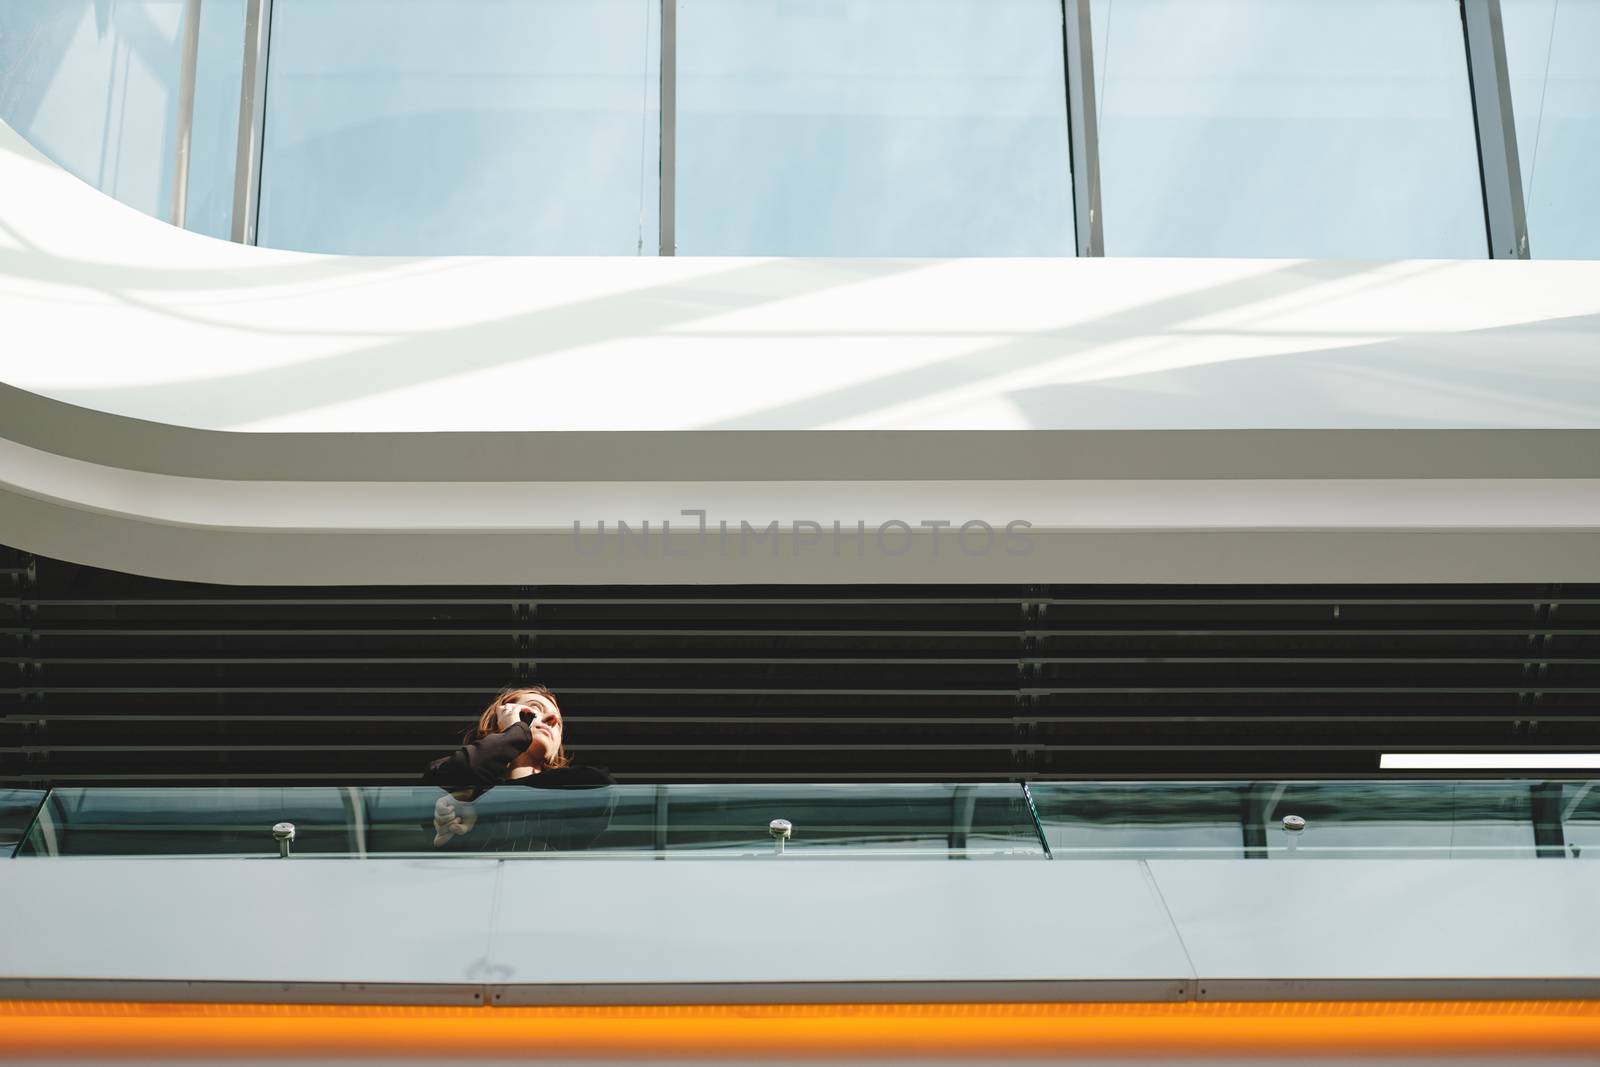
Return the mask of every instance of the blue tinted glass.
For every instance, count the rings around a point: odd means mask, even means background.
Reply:
[[[1562,801],[1563,832],[1569,855],[1575,858],[1600,859],[1600,789],[1597,782],[1567,783]]]
[[[1102,0],[1093,7],[1105,243],[1108,254],[1359,258],[1484,257],[1487,253],[1472,112],[1459,6],[1444,0]]]
[[[1536,258],[1600,258],[1600,133],[1600,0],[1501,0],[1524,196],[1527,206],[1530,252]]]
[[[128,205],[161,218],[170,218],[175,142],[176,103],[181,61],[182,0],[0,0],[0,118],[63,168]]]
[[[657,247],[659,108],[658,0],[276,0],[273,13],[259,230],[260,244],[308,250],[371,253],[651,254]]]
[[[230,236],[235,165],[237,150],[244,44],[246,0],[204,0],[196,67],[196,88],[192,128],[185,223],[188,229],[225,239]]]
[[[1552,844],[1541,849],[1536,828],[1535,798],[1542,795],[1553,807],[1552,825],[1565,810],[1569,839],[1582,835],[1581,819],[1573,816],[1588,793],[1588,783],[1538,783],[1523,781],[1383,781],[1319,782],[1086,782],[1033,784],[1030,790],[1055,859],[1273,859],[1282,860],[1393,859],[1534,859],[1551,853]]]
[[[9,857],[24,838],[32,823],[36,812],[46,796],[45,791],[11,787],[0,787],[0,857]]]
[[[1074,246],[1060,1],[1041,0],[678,0],[677,251],[681,254],[830,255],[1073,255]]]
[[[783,818],[791,823],[783,854],[809,857],[1044,858],[1044,850],[1020,786],[1009,784],[891,784],[846,785],[638,785],[585,789],[497,787],[468,802],[435,787],[56,788],[34,821],[41,793],[15,799],[8,819],[6,794],[0,790],[0,856],[8,853],[6,826],[14,839],[32,824],[20,856],[278,856],[277,825],[293,824],[290,854],[349,857],[662,853],[684,858],[774,855],[779,849],[771,820]]]

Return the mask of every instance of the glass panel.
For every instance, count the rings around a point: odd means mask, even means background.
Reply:
[[[385,254],[498,253],[553,254],[652,254],[657,246],[659,147],[659,15],[655,0],[276,0],[273,16],[259,230],[260,244],[305,250]]]
[[[1060,1],[1045,0],[678,0],[677,223],[678,254],[870,256],[1073,255],[1074,243]]]
[[[33,820],[36,811],[46,796],[45,790],[0,787],[0,857],[10,857],[23,838]]]
[[[173,855],[272,856],[279,852],[271,827],[282,820],[295,823],[295,853],[349,853],[357,851],[351,833],[346,791],[334,788],[177,788],[59,787],[54,789],[18,856],[122,856]],[[417,803],[419,835],[422,805]]]
[[[792,857],[944,859],[1044,858],[1043,844],[1020,785],[982,784],[748,785],[638,785],[566,790],[501,787],[456,810],[465,830],[443,834],[435,813],[454,802],[434,787],[167,789],[93,787],[53,789],[18,856],[277,856],[274,823],[294,822],[293,855],[394,857],[486,855],[697,858],[768,857],[776,853],[770,822],[783,818],[793,825],[783,853]],[[1534,859],[1538,854],[1600,857],[1600,792],[1591,781],[1393,781],[1305,782],[1051,782],[1030,786],[1040,823],[1055,859]],[[0,826],[24,827],[39,792],[15,791],[11,816],[0,793]],[[1288,815],[1305,821],[1298,832],[1285,827]],[[1566,848],[1553,847],[1558,825]],[[1535,817],[1545,828],[1536,842]]]
[[[1459,6],[1443,0],[1102,0],[1093,7],[1104,231],[1108,255],[1341,257],[1345,258],[1484,257],[1487,251],[1472,112]]]
[[[1166,858],[1177,854],[1201,858],[1242,858],[1241,814],[1249,786],[1236,783],[1084,783],[1034,783],[1029,786],[1042,828],[1054,859]]]
[[[1014,785],[745,786],[632,786],[565,790],[506,787],[494,789],[467,806],[430,787],[163,789],[95,787],[55,789],[19,854],[33,856],[201,855],[271,857],[279,852],[271,827],[284,820],[295,824],[292,854],[356,857],[438,855],[571,855],[772,856],[776,851],[769,824],[780,817],[793,824],[785,855],[956,859],[1024,856],[1043,859],[1044,853],[1021,788]],[[435,818],[444,805],[461,821],[462,833],[441,833]]]
[[[1333,782],[1183,783],[1038,783],[1030,788],[1055,859],[1157,858],[1386,859],[1444,858],[1531,859],[1536,857],[1533,793],[1547,785],[1520,781],[1341,781]],[[1303,830],[1287,829],[1288,815],[1304,820]],[[1565,794],[1572,797],[1583,784],[1564,783]]]
[[[1301,858],[1530,858],[1536,855],[1530,788],[1526,782],[1289,783],[1274,805],[1263,809],[1269,852],[1285,857],[1294,852]],[[1305,819],[1305,828],[1296,834],[1285,830],[1283,819],[1290,814]]]
[[[1531,255],[1540,258],[1600,258],[1600,206],[1595,197],[1600,184],[1600,68],[1594,60],[1600,53],[1600,0],[1501,0],[1523,190],[1527,209]]]
[[[0,5],[0,118],[60,166],[124,203],[160,218],[170,219],[177,97],[181,60],[182,0],[5,0]]]
[[[1564,791],[1563,810],[1564,837],[1569,855],[1574,858],[1600,859],[1600,782],[1567,783]]]
[[[202,6],[185,222],[188,229],[222,239],[230,237],[244,49],[246,0],[205,0]]]
[[[671,850],[706,850],[769,853],[775,848],[768,824],[774,819],[785,819],[794,826],[784,854],[836,855],[842,857],[914,853],[951,857],[1044,856],[1035,824],[1020,786],[996,784],[898,784],[894,785],[714,786],[666,786],[666,847]]]

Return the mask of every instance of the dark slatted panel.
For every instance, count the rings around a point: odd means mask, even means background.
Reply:
[[[454,742],[488,694],[505,683],[542,681],[561,695],[574,757],[611,766],[623,780],[856,780],[1363,775],[1375,772],[1377,752],[1450,749],[1600,749],[1600,586],[1177,587],[1137,586],[520,587],[232,588],[144,579],[0,550],[0,650],[12,677],[0,694],[0,782],[402,783]]]

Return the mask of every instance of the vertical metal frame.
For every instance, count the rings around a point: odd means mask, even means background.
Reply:
[[[1473,105],[1482,192],[1490,257],[1498,259],[1529,259],[1529,242],[1506,54],[1500,0],[1461,0],[1469,84]]]
[[[675,169],[677,0],[661,0],[660,116],[659,245],[658,251],[661,256],[675,256]]]
[[[172,224],[180,228],[185,226],[189,164],[191,149],[201,10],[201,0],[185,0],[182,18],[182,42],[180,77],[175,120],[175,151],[170,220]]]
[[[272,0],[248,0],[245,30],[244,55],[231,234],[232,240],[239,243],[256,244],[257,230]]]
[[[1098,148],[1097,113],[1095,97],[1093,46],[1090,17],[1090,0],[1063,0],[1065,62],[1077,255],[1087,257],[1104,256]]]

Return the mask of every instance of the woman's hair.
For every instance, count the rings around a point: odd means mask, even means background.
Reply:
[[[498,708],[505,703],[517,703],[522,696],[541,694],[556,703],[555,693],[540,684],[518,687],[506,688],[490,700],[475,726],[468,730],[463,740],[468,745],[492,733],[498,733]],[[556,769],[570,764],[570,759],[565,755],[564,745],[546,758],[543,766],[547,769]]]

